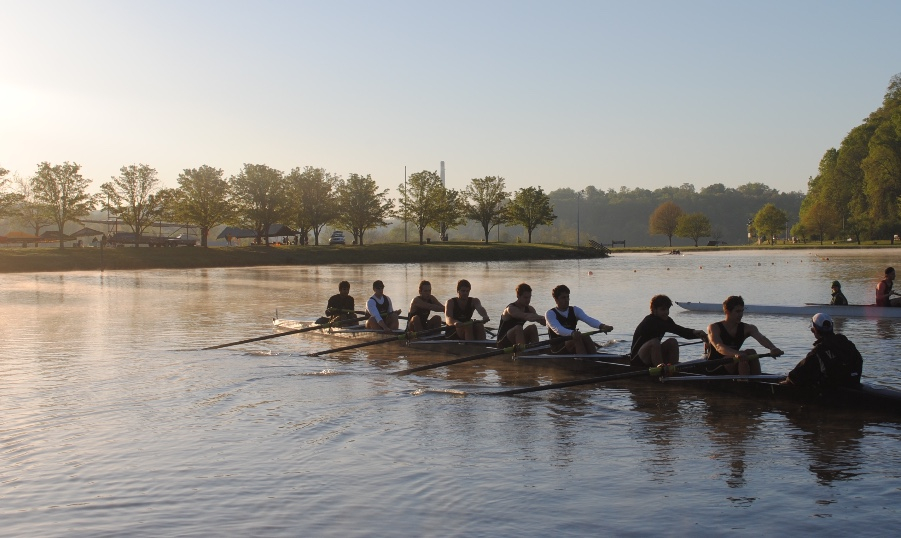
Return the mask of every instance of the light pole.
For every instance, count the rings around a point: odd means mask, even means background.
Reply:
[[[576,193],[577,195],[577,249],[581,247],[580,240],[580,201],[584,190],[581,190]]]
[[[751,241],[751,233],[752,219],[750,218],[749,217],[747,226],[748,226],[747,230],[748,240],[748,244],[750,247]]]

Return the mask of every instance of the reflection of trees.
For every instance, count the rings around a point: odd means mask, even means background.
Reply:
[[[825,486],[831,486],[833,482],[850,480],[859,475],[864,455],[861,450],[860,441],[863,437],[864,421],[852,413],[834,412],[827,413],[817,412],[808,413],[803,409],[786,413],[786,417],[794,427],[801,431],[791,437],[799,444],[798,456],[805,454],[809,457],[808,468],[817,478],[818,483]]]

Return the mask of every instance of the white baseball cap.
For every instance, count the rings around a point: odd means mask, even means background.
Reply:
[[[817,313],[812,317],[811,321],[811,325],[822,331],[832,332],[834,324],[831,318],[828,314],[822,313]]]

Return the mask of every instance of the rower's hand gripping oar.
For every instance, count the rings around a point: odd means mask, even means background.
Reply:
[[[433,335],[447,329],[443,326],[436,328],[418,332],[410,331],[398,335],[376,340],[334,348],[318,352],[311,353],[309,356],[316,357],[327,354],[387,343],[401,341],[413,340],[423,336]]]
[[[364,319],[363,316],[359,318],[350,319],[315,325],[307,327],[274,334],[267,335],[214,346],[202,348],[201,350],[210,350],[223,348],[246,343],[275,338],[327,328],[340,327],[354,324]]]
[[[550,342],[545,341],[529,344],[524,346],[516,345],[491,350],[471,356],[454,359],[407,369],[395,373],[395,375],[401,376],[416,372],[477,360],[505,354],[510,354],[530,349],[536,349],[545,348],[550,346]],[[581,334],[588,335],[595,334],[602,331],[593,331]],[[569,336],[562,340],[573,338]]]
[[[685,363],[678,363],[670,365],[663,365],[635,371],[573,381],[493,392],[482,394],[496,396],[505,396],[563,388],[629,378],[646,376],[657,377],[669,375],[698,366],[714,366],[735,363],[742,361],[774,356],[769,352],[768,354],[748,355],[737,358],[733,357],[725,357],[721,359],[696,361]]]

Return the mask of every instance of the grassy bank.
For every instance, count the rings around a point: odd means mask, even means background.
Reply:
[[[267,247],[263,246],[202,248],[196,247],[161,248],[133,247],[101,249],[97,248],[0,248],[0,273],[91,270],[101,270],[172,269],[282,265],[307,265],[481,261],[548,260],[598,257],[597,252],[588,248],[577,249],[572,246],[528,244],[489,244],[470,242],[450,242],[424,245],[412,244],[379,244],[360,246],[289,246]]]

